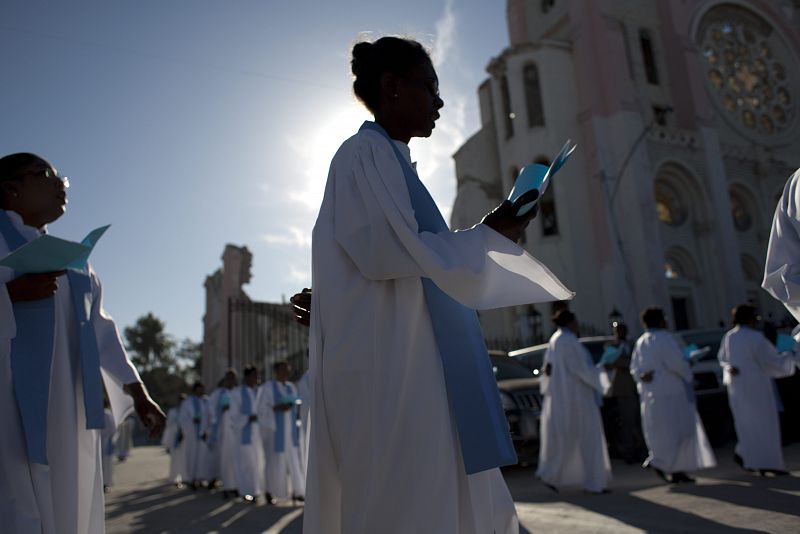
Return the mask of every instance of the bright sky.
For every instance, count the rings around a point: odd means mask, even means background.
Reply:
[[[452,153],[480,126],[476,92],[490,58],[507,46],[505,2],[480,0],[328,1],[110,0],[78,1],[4,0],[0,6],[0,155],[21,151],[36,151],[71,179],[68,213],[49,228],[52,234],[78,240],[96,226],[112,223],[91,259],[105,285],[105,307],[123,328],[150,311],[166,322],[169,334],[201,340],[205,277],[219,267],[225,243],[245,245],[254,253],[252,282],[245,288],[255,300],[278,301],[310,283],[310,234],[322,196],[329,162],[337,148],[369,116],[352,98],[348,52],[361,35],[404,34],[414,37],[433,49],[445,106],[432,138],[410,144],[422,177],[447,218],[456,192]]]

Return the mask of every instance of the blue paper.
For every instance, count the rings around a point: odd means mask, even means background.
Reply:
[[[558,154],[549,167],[536,163],[525,166],[520,172],[516,180],[508,199],[513,202],[529,191],[536,189],[540,192],[536,201],[531,202],[522,206],[517,213],[518,216],[524,215],[533,208],[538,201],[544,194],[549,184],[550,180],[569,158],[571,154],[575,149],[577,145],[572,144],[572,140],[567,140]]]
[[[693,353],[701,349],[695,344],[690,344],[683,347],[683,353],[686,360],[691,360],[692,356],[692,352]]]
[[[598,365],[611,365],[620,357],[621,351],[619,347],[609,345],[605,347],[605,348]]]
[[[80,244],[45,234],[20,247],[0,261],[0,266],[11,268],[19,275],[45,273],[59,271],[67,268],[84,269],[95,244],[110,225],[95,229],[89,233]]]
[[[783,334],[779,334],[776,341],[776,347],[779,352],[788,352],[793,351],[796,344],[797,343],[793,337],[789,335]]]

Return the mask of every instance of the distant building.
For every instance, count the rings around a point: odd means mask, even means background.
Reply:
[[[508,0],[507,15],[510,45],[488,63],[489,76],[478,89],[482,127],[454,154],[458,187],[451,220],[453,229],[471,226],[507,195],[521,166],[535,162],[548,163],[568,137],[579,146],[542,201],[539,217],[528,229],[524,245],[578,294],[570,305],[588,333],[608,332],[611,315],[637,326],[639,309],[658,304],[668,311],[672,328],[712,327],[729,321],[730,307],[748,300],[779,321],[787,314],[759,288],[774,206],[788,177],[800,164],[797,102],[800,97],[800,7],[793,1],[651,1]],[[557,303],[481,312],[487,338],[541,338],[553,328],[548,319]]]
[[[203,319],[204,327],[202,361],[202,379],[209,389],[218,382],[228,368],[232,368],[241,374],[243,367],[250,364],[260,367],[268,379],[272,363],[279,360],[289,360],[297,374],[306,368],[308,329],[296,323],[289,305],[253,301],[242,288],[251,280],[252,255],[247,248],[227,244],[222,257],[223,266],[206,278],[206,312]]]

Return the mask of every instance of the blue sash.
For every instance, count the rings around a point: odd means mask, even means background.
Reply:
[[[216,443],[219,435],[219,428],[223,412],[223,407],[228,406],[229,404],[229,396],[227,389],[223,388],[220,393],[217,399],[217,404],[215,408],[215,421],[211,428],[208,440],[209,447],[213,447]]]
[[[447,393],[457,427],[461,452],[467,475],[502,466],[516,464],[517,458],[509,432],[508,424],[501,405],[498,389],[476,312],[454,300],[427,278],[421,280],[443,368]],[[393,141],[379,124],[367,121],[362,125],[361,130],[369,129],[378,132],[389,142],[402,168],[419,231],[435,233],[450,232],[448,227],[431,196]]]
[[[284,424],[286,411],[275,411],[276,429],[274,443],[274,452],[284,452],[285,448],[285,431]],[[292,402],[290,411],[292,424],[292,443],[294,447],[299,447],[299,429],[297,425],[297,416],[296,403]],[[284,396],[281,394],[277,380],[272,380],[273,400],[274,404],[282,404],[290,400],[288,394]]]
[[[13,386],[25,437],[28,460],[33,463],[47,465],[47,421],[51,370],[54,346],[55,300],[51,297],[34,301],[13,303],[17,332],[11,343],[10,354]],[[80,335],[80,367],[87,429],[103,429],[105,422],[103,403],[103,388],[98,345],[90,313],[93,302],[90,277],[87,269],[81,270],[68,269],[67,274],[75,313]],[[5,210],[0,210],[0,232],[11,252],[28,242],[15,227]]]
[[[243,384],[240,386],[241,390],[241,396],[242,402],[240,411],[244,415],[248,416],[252,415],[252,405],[250,396],[246,385]],[[241,440],[241,444],[247,445],[252,443],[252,421],[248,420],[243,428]]]

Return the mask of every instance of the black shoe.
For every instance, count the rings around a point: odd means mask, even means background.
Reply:
[[[303,503],[304,501],[304,497],[302,496],[296,495],[292,495],[291,499],[292,501],[293,506],[294,505],[299,502],[299,503]]]
[[[672,473],[672,482],[675,483],[693,483],[697,482],[691,477],[690,477],[685,473],[682,472]]]
[[[653,470],[656,475],[665,482],[668,483],[673,483],[674,481],[674,477],[670,478],[665,472],[655,467],[651,466],[648,467]]]
[[[542,480],[542,484],[546,487],[552,491],[556,493],[560,493],[559,492],[558,488],[553,485],[550,484],[543,481]]]
[[[276,499],[268,492],[266,493],[265,494],[265,498],[267,505],[272,505],[276,504]]]

